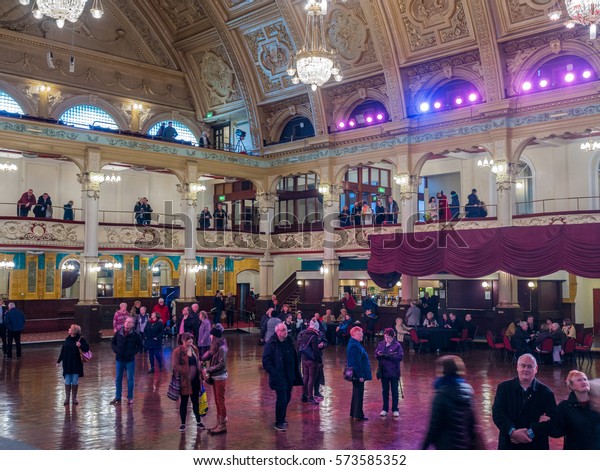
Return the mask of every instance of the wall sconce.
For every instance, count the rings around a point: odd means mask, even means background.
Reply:
[[[205,265],[198,264],[194,266],[191,269],[192,272],[197,273],[201,271],[207,271],[209,266]]]
[[[491,284],[486,281],[484,281],[482,282],[482,286],[487,292],[487,290],[491,290],[492,286]]]
[[[326,274],[329,272],[329,268],[326,266],[322,265],[320,268],[320,273],[321,275]]]
[[[104,269],[109,270],[119,270],[123,267],[121,263],[117,262],[105,262],[104,265]]]
[[[158,273],[160,270],[161,269],[157,266],[152,266],[151,271],[154,273]]]
[[[402,288],[402,284],[401,281],[398,281],[396,284],[396,285],[398,288]]]
[[[78,266],[73,263],[68,262],[64,264],[63,264],[61,268],[62,271],[74,271],[78,269]]]
[[[362,287],[360,288],[365,287],[366,283],[364,281],[360,281],[359,284],[359,286]]]
[[[191,183],[189,186],[190,191],[196,193],[206,191],[206,186],[203,185],[199,183]]]
[[[142,104],[137,102],[134,102],[132,106],[132,109],[136,111],[141,111],[143,108]]]
[[[297,285],[301,287],[303,285],[303,281],[302,280],[298,280],[297,283]]]
[[[40,85],[39,90],[41,92],[49,92],[51,87],[45,84],[41,84],[43,85]]]
[[[402,174],[398,175],[395,175],[394,178],[395,183],[399,185],[406,185],[408,182],[408,178],[409,180],[408,174]]]
[[[96,273],[100,272],[102,268],[100,267],[102,266],[94,266],[90,268],[91,273],[92,272],[96,272]]]
[[[8,259],[6,255],[5,254],[3,258],[0,262],[0,269],[10,270],[14,269],[15,265],[14,261]]]
[[[320,186],[319,184],[318,190],[320,194],[328,194],[330,191],[330,186],[327,184],[321,184]]]
[[[528,288],[533,290],[534,289],[537,287],[535,282],[531,281],[529,281],[528,284]]]

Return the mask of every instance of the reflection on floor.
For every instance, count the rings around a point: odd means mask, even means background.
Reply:
[[[94,359],[85,366],[85,376],[81,381],[78,407],[64,407],[62,369],[54,366],[60,350],[60,343],[25,345],[22,359],[3,360],[0,364],[0,401],[3,411],[0,421],[0,435],[42,449],[381,449],[418,449],[427,427],[434,375],[435,354],[407,354],[402,368],[405,399],[400,402],[400,418],[381,418],[381,386],[376,380],[366,385],[365,412],[370,421],[362,423],[352,422],[349,417],[351,385],[343,381],[341,372],[345,361],[345,347],[330,346],[325,353],[325,401],[318,406],[300,402],[301,390],[296,386],[288,412],[289,430],[283,434],[273,430],[275,395],[268,387],[268,379],[260,365],[262,351],[256,334],[227,333],[230,350],[228,361],[229,378],[226,395],[229,422],[227,434],[211,436],[192,427],[179,434],[178,404],[166,398],[172,347],[170,339],[165,348],[168,368],[161,373],[149,374],[147,360],[139,355],[136,366],[135,404],[113,407],[108,404],[114,396],[114,357],[108,340],[93,346]],[[491,420],[491,407],[497,383],[514,375],[515,369],[509,362],[488,360],[488,350],[478,346],[464,355],[469,381],[476,390],[476,403],[487,448],[496,448],[497,430]],[[546,364],[540,366],[539,378],[553,389],[558,401],[567,397],[564,380],[571,366],[555,367]],[[590,378],[600,377],[600,360],[584,362],[582,368]],[[209,387],[209,413],[204,421],[210,425],[216,420],[212,392]],[[562,448],[562,439],[552,439],[551,448]],[[366,346],[372,357],[374,344]]]

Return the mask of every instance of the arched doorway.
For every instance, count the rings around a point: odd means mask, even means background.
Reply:
[[[78,260],[70,258],[64,261],[61,265],[61,298],[80,298],[80,264]]]

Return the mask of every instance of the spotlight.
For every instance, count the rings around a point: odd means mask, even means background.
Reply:
[[[585,70],[582,74],[582,76],[584,79],[588,79],[592,76],[592,72],[589,70]]]
[[[356,124],[355,120],[351,119],[348,123],[349,126],[351,127],[355,127],[356,125]]]
[[[373,117],[371,116],[367,116],[366,118],[366,122],[370,124],[373,122]]]
[[[457,105],[461,105],[463,102],[463,101],[462,97],[457,97],[455,100],[455,104]]]
[[[341,129],[345,128],[345,122],[341,121],[338,124],[338,128]]]
[[[545,79],[541,79],[539,83],[540,88],[544,88],[547,87],[548,83],[549,82]]]
[[[476,93],[473,92],[468,95],[468,99],[470,102],[474,102],[476,101],[478,97]]]
[[[378,113],[376,116],[376,117],[378,121],[382,121],[384,119],[384,115],[382,113]]]
[[[571,72],[569,72],[565,75],[564,80],[568,83],[570,83],[574,81],[575,77],[575,75]]]
[[[439,101],[435,101],[433,105],[434,108],[439,110],[442,107],[442,103]]]
[[[421,112],[425,112],[429,111],[430,108],[429,103],[425,102],[424,102],[422,103],[421,103],[419,108]]]
[[[532,86],[531,82],[527,81],[522,84],[522,89],[523,91],[527,91],[531,90]]]

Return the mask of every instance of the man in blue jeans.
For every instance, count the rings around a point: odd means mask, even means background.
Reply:
[[[113,351],[116,355],[116,391],[115,398],[109,403],[113,405],[120,405],[122,393],[122,382],[124,370],[127,374],[127,397],[129,406],[133,404],[134,375],[135,371],[135,354],[143,352],[143,344],[141,336],[134,330],[134,320],[131,316],[124,321],[124,326],[117,331],[114,335],[111,342]]]

